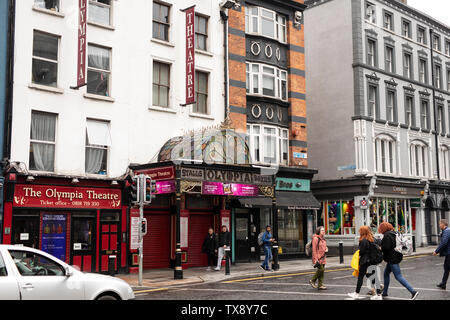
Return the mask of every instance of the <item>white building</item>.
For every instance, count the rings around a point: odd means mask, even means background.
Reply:
[[[146,163],[153,159],[166,140],[190,130],[220,124],[224,118],[224,61],[223,28],[218,1],[156,1],[138,0],[128,1],[88,0],[87,51],[88,85],[75,91],[69,88],[76,85],[77,71],[78,1],[61,0],[16,0],[14,91],[11,142],[11,162],[22,162],[32,174],[47,174],[102,178],[122,176],[130,163]],[[185,12],[179,11],[194,4],[197,15],[196,44],[196,70],[200,84],[197,91],[199,104],[195,106],[181,107],[185,99]]]

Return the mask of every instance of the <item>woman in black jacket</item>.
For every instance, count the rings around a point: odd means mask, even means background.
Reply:
[[[214,266],[215,254],[217,251],[216,247],[217,247],[216,235],[215,234],[213,229],[209,227],[208,233],[205,238],[202,247],[202,252],[206,254],[208,259],[208,266],[207,271],[211,271],[213,266]]]
[[[399,264],[402,261],[403,255],[395,250],[396,244],[396,235],[393,226],[389,222],[384,222],[380,224],[378,231],[383,235],[382,243],[383,259],[387,264],[384,273],[384,288],[382,296],[384,297],[388,296],[388,292],[390,279],[390,273],[393,272],[396,279],[398,281],[412,294],[411,300],[415,300],[418,294],[418,292],[412,288],[412,287],[404,277],[402,276]]]
[[[366,276],[368,268],[371,264],[370,257],[371,246],[373,246],[374,240],[371,229],[367,226],[362,226],[359,230],[360,237],[359,244],[359,271],[357,284],[355,292],[347,294],[353,299],[359,299],[359,293],[361,289],[363,282],[365,276]],[[377,295],[373,296],[370,300],[376,300],[381,299],[381,290],[377,289]]]

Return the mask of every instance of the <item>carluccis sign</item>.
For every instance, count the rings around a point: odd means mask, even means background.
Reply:
[[[181,173],[180,177],[182,180],[197,181],[211,181],[229,183],[252,184],[270,186],[272,186],[273,182],[273,176],[269,175],[264,175],[246,172],[235,171],[227,170],[211,169],[187,168],[181,168]]]

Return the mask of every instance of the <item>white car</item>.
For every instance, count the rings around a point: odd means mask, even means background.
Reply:
[[[132,288],[123,280],[109,276],[91,273],[84,273],[43,251],[27,247],[11,245],[0,245],[0,300],[126,300],[135,298]]]

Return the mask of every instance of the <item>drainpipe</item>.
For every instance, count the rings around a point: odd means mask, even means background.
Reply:
[[[435,101],[436,101],[435,84],[434,64],[433,47],[433,29],[430,28],[430,43],[431,65],[432,82],[433,100],[434,119],[435,133],[435,143],[436,147],[435,147],[437,171],[437,176],[439,182],[440,180],[440,173],[439,152],[440,149],[438,143],[437,112],[437,107]]]
[[[224,120],[228,119],[229,113],[229,82],[228,61],[228,17],[225,11],[221,10],[220,13],[221,18],[223,21],[224,44],[224,84],[225,88],[224,94],[225,92]]]

